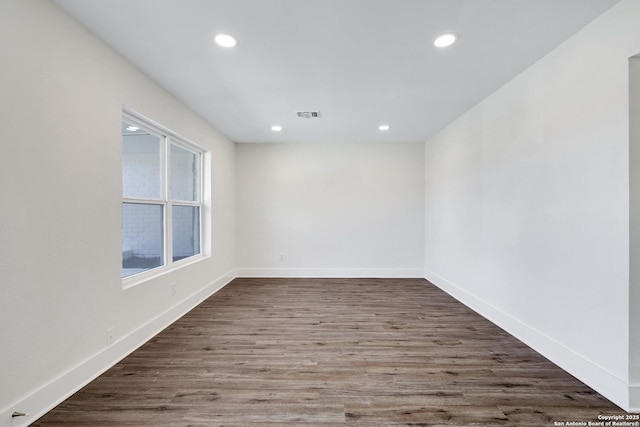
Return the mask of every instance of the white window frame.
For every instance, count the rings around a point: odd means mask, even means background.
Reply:
[[[204,250],[206,246],[204,220],[203,216],[206,209],[205,201],[211,199],[204,193],[207,189],[204,180],[206,174],[205,167],[205,159],[208,153],[205,149],[152,120],[129,109],[123,109],[121,120],[136,126],[152,135],[159,137],[162,145],[161,154],[161,198],[128,197],[122,196],[122,206],[127,203],[161,205],[163,209],[163,264],[159,266],[122,278],[123,287],[127,288],[165,274],[176,269],[196,262],[206,257]],[[198,174],[198,201],[172,200],[171,189],[171,149],[172,145],[195,154],[199,155]],[[183,206],[198,207],[199,217],[199,253],[177,261],[173,261],[173,224],[172,219],[173,206]]]

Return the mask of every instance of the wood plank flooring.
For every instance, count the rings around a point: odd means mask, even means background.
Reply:
[[[35,426],[298,426],[310,425],[333,426],[553,426],[555,422],[596,421],[599,414],[625,414],[622,410],[497,327],[422,279],[237,279],[118,364],[36,422]]]

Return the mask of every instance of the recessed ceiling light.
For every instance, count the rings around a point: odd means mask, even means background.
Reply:
[[[217,44],[222,47],[229,48],[235,47],[238,43],[238,40],[234,37],[228,34],[225,34],[221,33],[216,35],[214,39]]]
[[[133,126],[129,126],[125,129],[132,132],[138,131],[139,129],[139,127]]]
[[[381,131],[386,131],[390,129],[390,126],[388,125],[380,125],[378,129]]]
[[[453,44],[457,41],[458,36],[456,34],[452,33],[448,33],[441,35],[435,39],[434,44],[437,47],[445,47],[449,46]]]
[[[283,130],[282,126],[276,125],[275,125],[271,127],[271,130],[275,132],[279,132]]]

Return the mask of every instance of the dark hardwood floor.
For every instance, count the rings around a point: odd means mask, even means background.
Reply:
[[[424,280],[420,279],[237,279],[35,423],[36,426],[242,426],[257,424],[268,427],[311,425],[334,426],[445,426],[553,426],[555,422],[598,421],[598,414],[625,414],[622,410],[497,327]]]

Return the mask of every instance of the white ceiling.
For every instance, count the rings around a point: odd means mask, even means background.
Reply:
[[[53,0],[160,84],[197,112],[232,140],[238,142],[353,142],[382,141],[415,142],[426,140],[620,0],[91,0]],[[214,34],[225,31],[239,38],[239,45],[233,50],[222,49],[213,43]],[[433,39],[442,32],[456,32],[461,39],[454,46],[443,49],[433,47]],[[296,111],[320,110],[319,119],[298,119]],[[270,128],[274,124],[282,125],[283,131],[275,134]],[[379,131],[378,126],[383,123],[392,126],[388,132]]]

